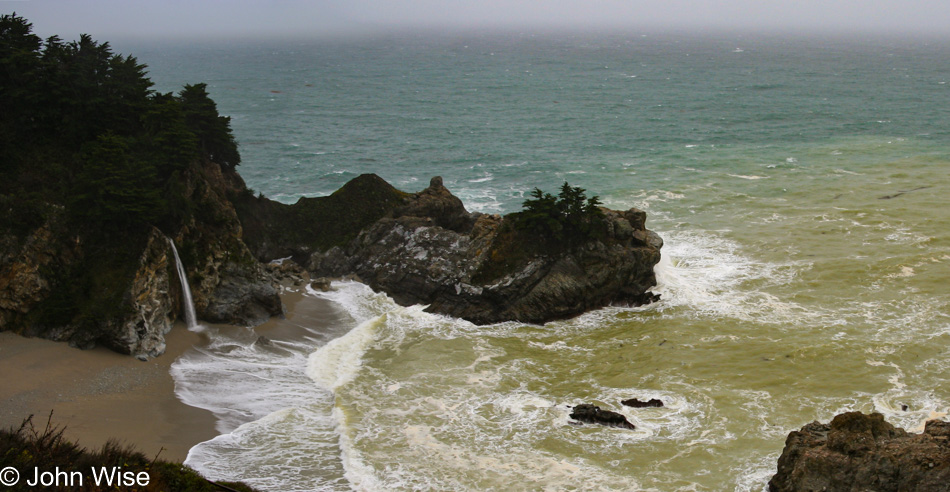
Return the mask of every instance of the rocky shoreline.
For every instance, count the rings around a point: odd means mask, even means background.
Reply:
[[[331,196],[285,205],[250,194],[237,172],[207,161],[183,174],[185,197],[200,210],[171,235],[154,226],[139,235],[129,235],[113,246],[128,256],[124,269],[113,266],[106,254],[86,246],[82,234],[61,225],[56,214],[23,238],[6,237],[0,257],[0,325],[21,334],[69,342],[72,346],[87,348],[100,345],[145,359],[164,353],[164,335],[182,314],[183,296],[168,240],[174,240],[188,276],[198,320],[254,326],[283,313],[275,273],[264,267],[273,258],[289,257],[315,277],[354,277],[404,305],[427,304],[427,310],[483,324],[511,321],[538,323],[571,317],[612,304],[638,305],[658,299],[648,290],[656,284],[653,268],[659,260],[662,238],[645,228],[646,213],[635,209],[620,211],[601,209],[588,237],[564,243],[518,227],[517,214],[502,216],[468,212],[437,176],[423,191],[411,194],[397,190],[376,175],[360,175]],[[111,311],[96,310],[94,304],[82,309],[99,313],[92,319],[75,306],[56,305],[66,295],[71,303],[83,301],[63,272],[84,272],[79,275],[105,277],[116,304]],[[117,271],[98,273],[99,264]],[[47,314],[58,309],[65,311],[63,316]]]
[[[778,472],[769,482],[769,492],[874,490],[878,492],[899,491],[950,491],[950,422],[931,420],[926,423],[924,432],[920,434],[909,433],[886,422],[881,414],[873,413],[849,412],[837,415],[829,424],[813,422],[789,434],[782,454],[778,461]]]
[[[615,303],[638,305],[653,301],[656,297],[648,291],[656,284],[653,268],[659,260],[662,238],[645,228],[645,212],[634,209],[623,212],[603,209],[603,234],[575,245],[545,243],[544,238],[517,228],[513,215],[503,216],[467,212],[461,201],[445,188],[440,177],[435,177],[425,190],[407,197],[403,203],[362,231],[346,244],[310,254],[306,268],[316,277],[355,276],[375,290],[385,292],[401,305],[427,304],[427,311],[464,319],[479,324],[513,321],[540,323],[570,317]],[[376,182],[381,189],[390,186],[374,176],[364,176],[356,179]]]
[[[201,216],[194,216],[171,235],[155,227],[111,238],[98,238],[91,244],[84,231],[67,226],[64,210],[53,208],[46,221],[22,237],[11,235],[0,237],[0,329],[13,331],[23,335],[67,342],[72,346],[86,349],[101,345],[118,352],[144,358],[160,356],[165,350],[165,336],[182,313],[182,293],[169,240],[174,240],[183,255],[199,319],[211,322],[256,325],[283,313],[276,282],[253,256],[241,239],[241,226],[230,198],[246,189],[241,177],[210,161],[188,171],[183,177],[187,198],[213,220],[201,220]],[[76,285],[75,277],[89,284]]]

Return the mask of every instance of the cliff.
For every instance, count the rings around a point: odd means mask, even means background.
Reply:
[[[881,414],[866,415],[859,412],[851,412],[838,415],[828,424],[814,422],[790,433],[778,464],[778,472],[768,484],[771,492],[787,492],[808,490],[855,491],[873,490],[878,492],[899,491],[946,491],[950,482],[950,423],[941,421],[928,421],[922,434],[911,434],[886,422]]]
[[[649,302],[662,239],[646,229],[644,212],[599,209],[595,198],[564,209],[566,220],[544,216],[545,208],[504,217],[471,213],[435,177],[429,187],[415,195],[399,191],[375,175],[361,175],[328,197],[305,199],[286,206],[252,194],[236,171],[240,158],[228,118],[219,115],[203,84],[187,85],[177,94],[153,92],[143,66],[84,35],[77,41],[65,43],[55,36],[41,41],[24,18],[3,14],[0,23],[0,137],[0,329],[57,340],[85,348],[99,344],[146,359],[164,353],[164,336],[182,312],[182,294],[169,240],[174,241],[188,277],[200,321],[252,325],[283,312],[275,281],[260,262],[289,256],[319,276],[354,275],[403,304],[427,303],[429,310],[482,323],[514,320],[535,323],[572,316],[610,304]],[[581,199],[583,190],[565,185],[563,193]],[[551,206],[555,199],[538,191],[541,205]]]
[[[20,235],[8,230],[0,238],[0,329],[65,342],[82,349],[102,344],[119,352],[148,358],[163,354],[165,347],[164,336],[183,312],[181,288],[168,238],[176,242],[188,275],[199,319],[211,322],[254,325],[283,312],[276,285],[241,240],[242,230],[235,211],[227,196],[244,187],[236,173],[229,176],[215,163],[207,162],[186,172],[181,182],[186,191],[183,197],[202,214],[193,215],[172,231],[164,232],[154,225],[94,235],[83,228],[98,229],[89,224],[70,223],[65,208],[49,204],[46,221]]]
[[[353,275],[376,290],[385,292],[401,305],[426,304],[429,311],[484,324],[514,320],[536,324],[573,316],[614,303],[638,305],[655,299],[648,291],[656,283],[652,267],[659,261],[662,239],[645,228],[645,213],[634,209],[622,212],[602,209],[596,221],[595,233],[580,241],[558,241],[520,227],[517,214],[504,216],[471,213],[443,185],[440,177],[433,178],[428,188],[412,195],[400,192],[375,175],[364,175],[355,179],[322,202],[299,201],[296,205],[279,207],[261,200],[239,206],[244,224],[268,222],[269,229],[259,225],[245,228],[245,242],[257,246],[257,257],[291,256],[304,263],[313,276],[340,277]],[[309,235],[295,226],[321,206],[333,210],[346,210],[349,215],[310,224]],[[292,229],[297,236],[282,251],[274,248],[283,241],[274,232]]]
[[[98,344],[141,357],[157,356],[164,351],[164,336],[182,311],[180,285],[167,238],[174,238],[191,283],[199,319],[252,325],[283,311],[274,284],[241,240],[242,229],[232,200],[249,192],[235,170],[241,159],[227,118],[219,115],[203,84],[187,85],[177,94],[155,93],[142,65],[132,57],[113,54],[108,43],[98,43],[86,35],[68,44],[55,36],[41,41],[27,21],[15,15],[0,15],[0,158],[0,329],[62,341],[84,348]]]

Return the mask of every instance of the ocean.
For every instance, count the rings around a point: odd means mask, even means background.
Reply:
[[[329,194],[360,173],[376,173],[403,191],[420,191],[438,174],[469,210],[491,213],[515,212],[534,187],[553,192],[565,181],[599,197],[609,208],[646,210],[648,226],[666,240],[656,271],[661,302],[637,308],[612,307],[541,326],[507,323],[481,327],[396,303],[358,283],[340,282],[329,292],[305,291],[286,320],[267,330],[270,346],[254,344],[258,333],[246,328],[208,327],[209,344],[179,358],[172,370],[181,400],[215,412],[221,436],[193,448],[186,463],[214,479],[240,479],[264,490],[548,490],[765,491],[788,432],[846,411],[880,412],[895,425],[918,431],[928,418],[946,417],[950,403],[950,207],[950,40],[859,35],[614,32],[599,33],[405,33],[346,39],[129,43],[112,45],[146,63],[158,91],[178,91],[183,84],[205,82],[221,113],[229,116],[244,159],[238,170],[254,191],[283,202]],[[637,430],[570,424],[570,405],[590,403],[625,414]],[[619,401],[630,398],[663,400],[663,408],[627,409]]]

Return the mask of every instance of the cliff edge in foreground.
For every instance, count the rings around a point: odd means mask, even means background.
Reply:
[[[302,200],[294,205],[281,205],[261,199],[238,207],[245,227],[245,241],[259,257],[278,255],[289,256],[306,265],[312,276],[340,277],[354,275],[375,290],[385,292],[401,305],[428,304],[427,311],[458,317],[479,324],[513,321],[539,323],[573,316],[612,304],[639,305],[656,299],[648,290],[656,284],[653,267],[659,261],[662,238],[645,228],[645,212],[633,209],[622,212],[599,208],[591,214],[581,235],[557,237],[525,227],[522,213],[501,216],[467,212],[461,201],[446,189],[440,177],[432,178],[429,188],[414,194],[401,193],[376,175],[362,175],[329,197]],[[339,210],[342,215],[321,224],[315,219],[317,210]],[[301,234],[300,223],[310,224],[310,234]],[[292,242],[285,236],[295,234]]]
[[[881,414],[864,415],[858,411],[837,415],[828,425],[815,422],[789,434],[784,451],[778,461],[778,472],[769,483],[770,492],[815,491],[856,491],[873,490],[878,492],[897,491],[946,491],[950,485],[950,423],[936,420],[927,422],[923,434],[909,433],[886,422]]]

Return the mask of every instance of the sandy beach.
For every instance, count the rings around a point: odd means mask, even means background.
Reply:
[[[52,424],[66,427],[65,437],[85,447],[95,450],[111,438],[130,445],[150,458],[160,453],[162,459],[182,461],[194,444],[216,437],[215,420],[211,412],[186,405],[177,399],[169,367],[185,350],[201,342],[201,337],[178,323],[166,337],[167,349],[164,355],[146,362],[102,348],[83,351],[70,347],[66,344],[35,338],[25,338],[9,332],[0,332],[0,372],[3,376],[0,393],[0,424],[3,428],[18,427],[25,418],[32,414],[34,425],[44,427],[52,410]]]
[[[216,419],[210,411],[184,404],[175,395],[175,383],[169,371],[170,366],[189,349],[207,343],[205,336],[187,330],[183,323],[176,323],[166,337],[167,349],[161,357],[144,361],[100,347],[90,350],[79,350],[64,343],[35,338],[27,338],[8,332],[0,332],[0,373],[4,377],[0,389],[0,428],[18,427],[32,413],[35,427],[44,427],[52,410],[52,424],[66,427],[65,437],[85,447],[95,450],[111,438],[130,445],[150,458],[160,453],[165,460],[183,461],[192,446],[217,436]],[[281,295],[285,310],[285,318],[273,318],[254,330],[272,339],[298,337],[296,323],[305,319],[312,324],[332,317],[334,310],[327,302],[298,303],[303,298],[301,288],[284,289]],[[224,325],[211,325],[223,330],[241,329]]]

